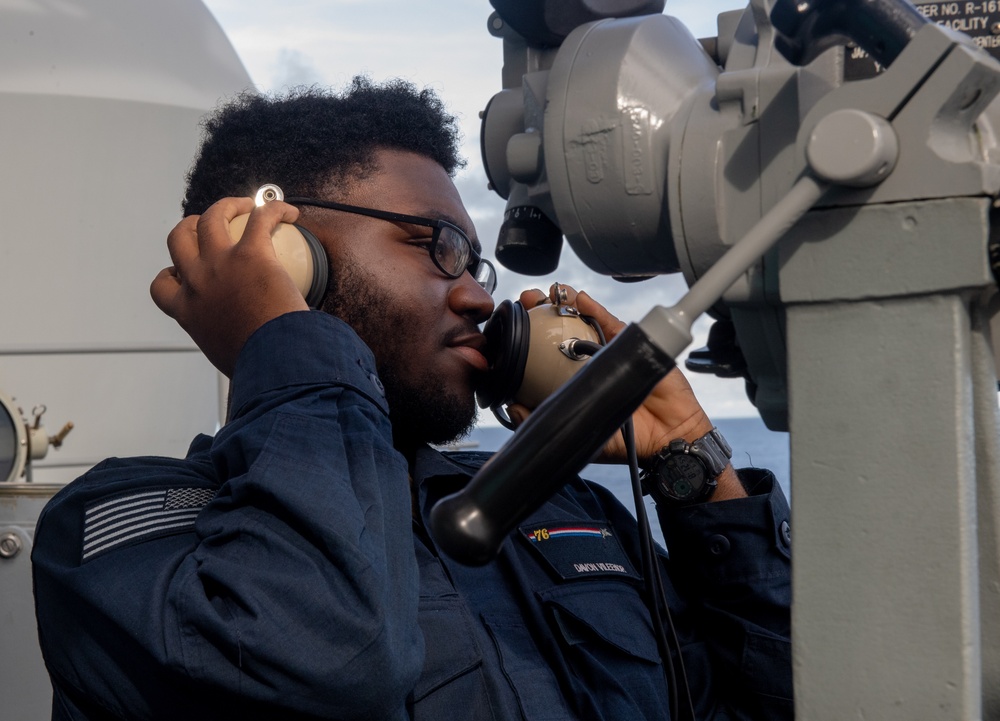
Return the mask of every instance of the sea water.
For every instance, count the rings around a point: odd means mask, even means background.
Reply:
[[[758,417],[743,418],[721,418],[715,420],[716,425],[733,448],[733,466],[767,468],[774,473],[786,496],[790,498],[789,447],[787,433],[770,431]],[[624,465],[610,464],[590,464],[581,473],[582,478],[600,483],[612,491],[627,508],[635,509],[628,468]],[[511,436],[511,431],[501,427],[477,426],[465,441],[476,444],[475,450],[488,451],[498,450]],[[662,543],[662,536],[652,502],[647,496],[645,500],[648,516],[656,538]]]

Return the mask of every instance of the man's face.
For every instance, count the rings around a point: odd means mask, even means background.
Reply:
[[[310,208],[300,221],[321,239],[330,257],[333,276],[324,309],[348,322],[373,351],[386,394],[397,439],[437,443],[448,441],[467,432],[476,418],[474,391],[477,377],[488,368],[482,352],[485,339],[477,328],[493,311],[493,300],[468,272],[456,279],[449,278],[433,264],[429,251],[432,229],[336,211]],[[479,251],[474,227],[449,176],[434,160],[409,152],[386,150],[376,152],[377,172],[354,184],[340,202],[386,211],[448,221],[463,229]]]

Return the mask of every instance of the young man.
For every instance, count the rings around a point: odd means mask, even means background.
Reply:
[[[189,180],[184,219],[167,239],[172,263],[150,287],[156,305],[178,321],[232,383],[230,419],[214,438],[198,437],[184,460],[148,458],[106,460],[55,497],[40,518],[33,553],[40,638],[54,688],[54,719],[608,719],[671,718],[670,694],[690,694],[697,718],[790,718],[788,508],[769,473],[723,468],[711,499],[691,505],[661,503],[658,510],[672,557],[659,559],[686,672],[665,679],[649,613],[643,603],[636,523],[607,490],[575,479],[505,541],[497,560],[481,568],[463,567],[439,552],[426,522],[433,502],[463,486],[487,457],[483,454],[439,454],[426,444],[456,438],[474,423],[474,389],[487,368],[480,325],[493,309],[474,228],[450,177],[458,164],[455,126],[434,96],[398,82],[379,87],[359,79],[341,96],[311,91],[282,98],[243,97],[214,116]],[[635,417],[640,459],[647,460],[674,439],[702,439],[713,428],[681,375],[675,372],[659,385]],[[296,222],[316,235],[329,257],[330,282],[322,312],[310,311],[275,257],[268,235],[279,222]],[[268,181],[293,196],[348,204],[350,209],[272,202],[256,209],[248,196]],[[570,301],[614,336],[623,326],[587,295],[570,291]],[[230,240],[228,221],[250,211],[249,223],[239,243]],[[619,443],[604,450],[609,461],[623,457]],[[535,534],[538,529],[577,529],[578,534]],[[529,305],[545,300],[538,290],[521,297]],[[384,219],[385,212],[414,216],[405,221]]]

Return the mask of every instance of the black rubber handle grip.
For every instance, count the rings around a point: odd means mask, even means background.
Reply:
[[[778,0],[771,11],[771,24],[778,33],[775,45],[785,58],[797,65],[805,65],[831,46],[852,41],[868,53],[881,65],[889,66],[921,27],[929,21],[911,4],[905,0]]]
[[[641,404],[653,388],[675,365],[674,360],[653,343],[638,325],[632,324],[623,331],[560,390],[540,405],[506,445],[483,467],[463,490],[440,500],[431,511],[430,522],[432,535],[441,548],[454,559],[467,565],[481,565],[493,558],[509,532],[582,469]]]

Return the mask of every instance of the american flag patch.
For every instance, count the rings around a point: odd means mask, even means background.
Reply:
[[[215,495],[215,489],[200,487],[164,488],[133,493],[97,500],[86,508],[84,522],[82,560],[87,561],[107,551],[154,537],[179,533],[193,526],[197,515]]]

